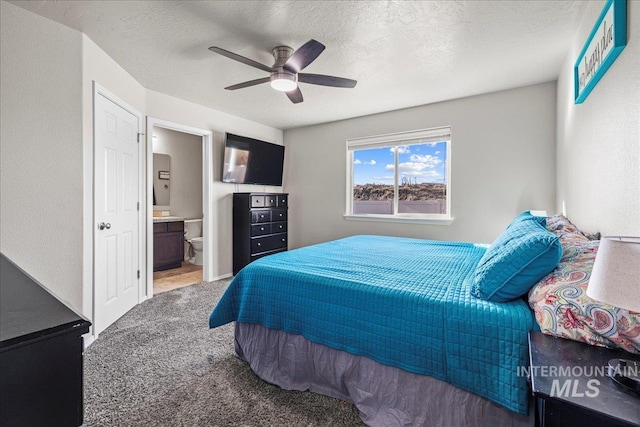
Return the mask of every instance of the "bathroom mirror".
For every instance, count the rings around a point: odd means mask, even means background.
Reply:
[[[170,206],[170,155],[153,153],[153,206]]]

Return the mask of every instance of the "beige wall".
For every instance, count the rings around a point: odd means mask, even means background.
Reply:
[[[202,137],[159,127],[154,127],[153,135],[157,137],[153,143],[153,153],[165,154],[170,156],[170,178],[169,182],[158,180],[157,176],[153,175],[154,183],[163,184],[168,183],[170,198],[168,208],[172,215],[187,218],[202,218],[203,212],[203,146]]]
[[[252,186],[236,186],[220,183],[221,156],[225,131],[283,144],[282,131],[146,89],[87,37],[79,32],[2,1],[0,5],[1,30],[0,145],[1,154],[0,189],[2,200],[0,207],[0,250],[31,274],[64,302],[91,319],[93,295],[92,249],[93,213],[93,148],[92,107],[93,80],[142,114],[185,125],[214,131],[213,163],[215,179],[212,194],[212,220],[215,241],[213,275],[218,276],[231,273],[231,193],[235,191],[261,191],[282,189]]]
[[[583,229],[594,232],[599,231],[606,235],[625,235],[640,236],[640,25],[640,1],[631,1],[627,3],[628,42],[625,48],[583,103],[574,105],[573,66],[604,5],[605,1],[597,1],[590,4],[563,66],[558,80],[557,175],[558,186],[557,203],[559,210],[564,206],[567,216]]]
[[[214,241],[211,267],[213,276],[217,277],[232,273],[232,192],[267,191],[282,192],[282,187],[274,187],[250,185],[236,185],[221,182],[225,132],[238,134],[278,144],[283,144],[283,132],[277,129],[211,109],[154,91],[148,90],[146,99],[148,116],[202,129],[213,131],[212,163],[214,180],[211,189],[210,230]]]
[[[83,256],[83,179],[82,118],[82,37],[79,33],[5,2],[0,2],[0,193],[0,250],[63,301],[78,310],[82,305]]]
[[[355,234],[380,234],[444,240],[491,242],[516,214],[528,209],[542,209],[555,212],[555,121],[556,83],[547,83],[537,85],[336,122],[285,131],[286,160],[285,171],[285,191],[290,192],[290,247],[297,247]],[[344,219],[346,194],[346,139],[434,127],[451,126],[452,130],[452,199],[452,211],[455,221],[450,225],[433,225],[348,221]]]
[[[2,1],[0,5],[0,196],[0,250],[75,309],[90,317],[92,296],[91,242],[92,219],[92,84],[93,80],[144,114],[164,120],[213,131],[212,227],[215,241],[213,275],[231,273],[231,194],[235,191],[282,191],[278,188],[220,183],[224,131],[286,145],[285,190],[291,193],[291,248],[353,234],[371,233],[453,240],[491,241],[514,215],[526,209],[566,210],[567,215],[584,229],[612,234],[640,235],[640,31],[635,22],[640,22],[640,2],[628,2],[629,43],[625,49],[582,106],[573,105],[572,66],[605,1],[591,4],[563,67],[557,85],[550,83],[320,125],[283,131],[145,89],[87,37],[78,32]],[[450,226],[359,222],[345,220],[346,138],[449,125],[453,127],[452,212],[456,219]]]

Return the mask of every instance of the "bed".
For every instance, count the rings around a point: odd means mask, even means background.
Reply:
[[[374,426],[413,425],[533,425],[533,416],[529,415],[530,397],[524,368],[528,365],[527,333],[536,327],[533,313],[525,299],[531,283],[514,298],[506,287],[485,292],[478,280],[487,264],[494,269],[492,275],[507,274],[511,280],[512,259],[505,265],[495,248],[509,247],[511,240],[495,242],[490,246],[467,243],[364,235],[350,237],[277,254],[255,261],[239,272],[211,314],[209,324],[212,328],[235,321],[235,352],[264,380],[286,389],[309,390],[350,401],[357,405],[364,423]],[[516,218],[505,233],[531,235],[526,226],[545,230],[545,253],[551,252],[543,271],[517,271],[537,282],[559,262],[557,238],[528,216],[526,221]]]

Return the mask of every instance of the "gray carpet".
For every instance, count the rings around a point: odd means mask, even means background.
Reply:
[[[309,392],[287,391],[266,383],[255,376],[246,363],[236,358],[233,347],[233,324],[211,330],[208,327],[208,316],[228,284],[228,280],[194,285],[160,294],[137,306],[101,334],[85,353],[85,426],[359,426],[363,425],[354,406],[343,401]]]

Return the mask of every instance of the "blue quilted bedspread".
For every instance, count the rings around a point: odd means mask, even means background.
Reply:
[[[526,379],[518,374],[518,366],[528,366],[527,333],[534,325],[532,312],[523,300],[501,303],[484,301],[470,295],[470,287],[475,267],[485,251],[484,247],[469,243],[447,242],[380,236],[355,236],[272,255],[255,261],[239,272],[210,316],[209,325],[213,328],[233,321],[255,323],[303,336],[309,340],[415,373],[432,376],[489,399],[518,413],[527,414],[528,398]]]

